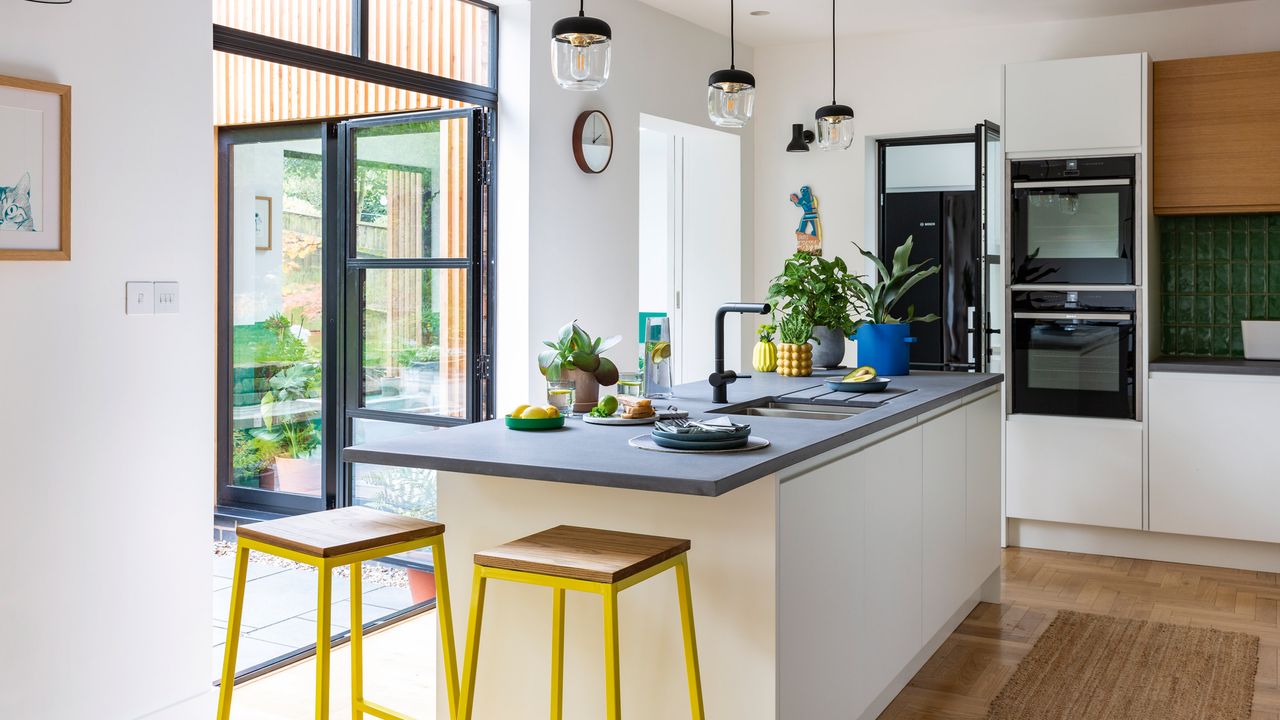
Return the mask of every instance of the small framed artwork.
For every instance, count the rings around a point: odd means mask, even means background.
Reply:
[[[255,249],[261,251],[270,251],[273,246],[273,215],[272,211],[273,199],[268,196],[255,196],[254,217]]]
[[[0,75],[0,260],[70,261],[71,90],[68,86]]]

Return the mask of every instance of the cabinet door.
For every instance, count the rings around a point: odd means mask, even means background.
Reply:
[[[1150,524],[1153,531],[1280,543],[1280,444],[1277,440],[1277,415],[1280,410],[1280,379],[1155,373],[1149,382],[1150,464]]]
[[[966,422],[966,480],[967,488],[966,537],[968,563],[968,583],[970,592],[980,586],[1001,565],[1001,428],[1002,416],[1001,395],[997,392],[965,406]]]
[[[926,423],[921,429],[923,436],[923,613],[922,644],[940,630],[955,611],[976,588],[968,582],[966,527],[967,492],[966,473],[966,410],[959,408]]]
[[[865,527],[864,555],[865,571],[865,643],[860,652],[866,672],[867,686],[877,690],[888,686],[898,670],[906,665],[922,647],[922,521],[922,430],[916,427],[868,448],[861,453],[865,492],[863,519]]]
[[[1141,530],[1142,518],[1142,423],[1119,420],[1028,415],[1012,415],[1007,422],[1007,512],[1010,517]]]
[[[1005,139],[1007,152],[1044,152],[1139,147],[1143,140],[1143,106],[1145,102],[1144,78],[1147,63],[1145,54],[1119,55],[1005,65]]]

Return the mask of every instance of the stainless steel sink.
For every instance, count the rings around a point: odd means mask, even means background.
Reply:
[[[765,400],[715,412],[719,414],[817,420],[838,421],[865,412],[873,408],[828,404],[790,403],[773,400]]]

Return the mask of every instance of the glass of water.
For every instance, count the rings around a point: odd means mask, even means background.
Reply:
[[[642,395],[643,383],[644,378],[643,373],[636,371],[620,373],[616,388],[618,396],[640,397]]]
[[[575,401],[576,385],[574,381],[549,381],[547,385],[547,399],[548,405],[555,407],[562,416],[568,417],[572,416]]]

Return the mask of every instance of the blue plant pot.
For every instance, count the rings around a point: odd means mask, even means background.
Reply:
[[[885,376],[909,375],[910,344],[916,342],[916,338],[910,336],[910,325],[903,324],[863,324],[851,338],[857,342],[857,357],[859,366],[871,366],[875,368],[878,375]]]

